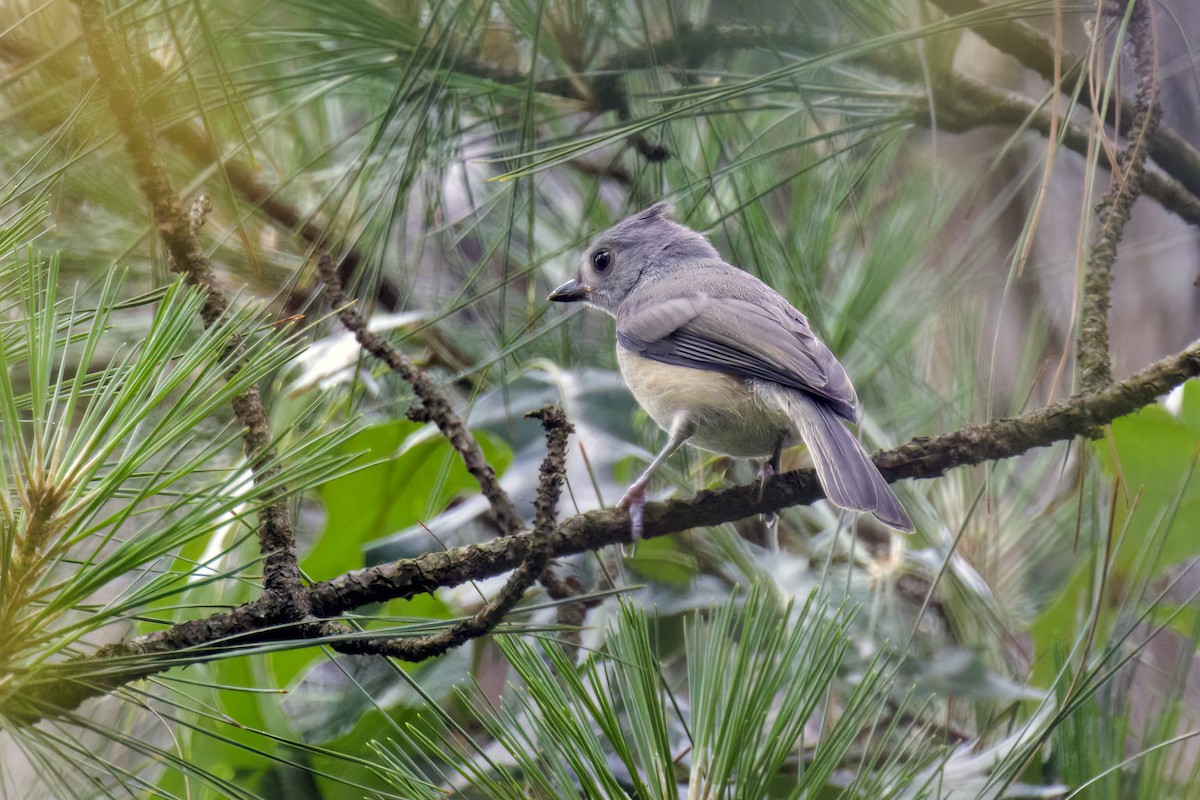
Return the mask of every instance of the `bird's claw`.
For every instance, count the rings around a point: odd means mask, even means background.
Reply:
[[[764,495],[767,482],[777,474],[776,470],[771,460],[768,460],[763,462],[758,472],[757,480],[759,488],[759,501],[761,501]]]
[[[766,527],[766,540],[771,552],[779,552],[778,530],[779,516],[777,512],[771,511],[763,514],[762,519]],[[757,478],[759,489],[759,502],[763,499],[767,482],[778,474],[775,464],[776,456],[763,462],[759,470]]]
[[[619,507],[626,507],[629,512],[632,537],[634,541],[640,540],[643,532],[645,493],[644,487],[632,486],[625,494],[619,503]]]
[[[769,512],[762,515],[762,519],[766,527],[766,542],[769,549],[772,553],[779,553],[779,536],[778,532],[779,516],[778,512]]]

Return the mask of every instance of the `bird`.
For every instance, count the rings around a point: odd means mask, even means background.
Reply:
[[[660,202],[630,216],[598,235],[582,255],[576,276],[550,292],[549,302],[583,302],[615,317],[617,361],[626,383],[639,404],[669,436],[667,442],[619,502],[628,509],[634,539],[643,533],[645,491],[654,472],[684,443],[733,458],[766,458],[759,473],[760,488],[779,471],[782,449],[806,443],[826,497],[840,508],[873,513],[883,524],[905,533],[913,529],[908,514],[845,422],[858,422],[858,397],[843,366],[812,330],[805,316],[762,280],[724,261],[705,236],[673,220],[670,203]],[[769,536],[777,549],[776,520],[768,518]]]

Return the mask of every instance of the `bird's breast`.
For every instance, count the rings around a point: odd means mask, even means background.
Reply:
[[[692,416],[695,432],[689,442],[704,449],[736,457],[763,457],[771,454],[782,439],[785,444],[796,443],[797,437],[794,425],[778,405],[765,398],[745,379],[721,372],[674,365],[652,360],[618,345],[617,352],[620,370],[634,397],[661,428],[669,430],[673,421],[682,410]]]

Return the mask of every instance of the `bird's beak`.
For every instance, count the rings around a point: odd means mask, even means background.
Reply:
[[[553,290],[548,296],[547,300],[561,302],[572,302],[585,299],[587,295],[591,290],[577,279],[572,279]]]

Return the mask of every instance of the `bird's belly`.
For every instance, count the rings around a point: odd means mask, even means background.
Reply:
[[[781,441],[785,446],[798,442],[794,425],[776,403],[766,401],[745,379],[719,372],[672,365],[648,359],[617,346],[618,362],[623,376],[635,398],[660,427],[668,431],[679,412],[689,412],[695,429],[689,443],[700,448],[736,457],[763,457],[772,454]]]

